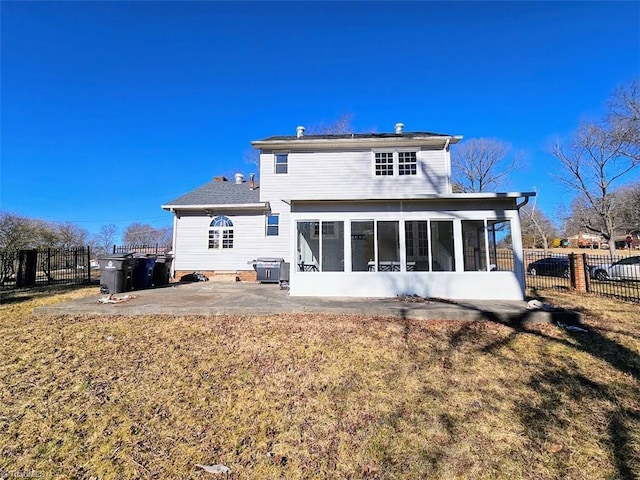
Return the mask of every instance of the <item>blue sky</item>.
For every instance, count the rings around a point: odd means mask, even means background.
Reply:
[[[294,134],[296,126],[331,122],[345,112],[352,113],[355,131],[392,131],[395,122],[404,122],[406,131],[429,131],[500,139],[526,152],[527,164],[502,190],[539,191],[538,206],[552,217],[561,203],[569,204],[570,196],[550,174],[559,172],[556,162],[545,152],[552,139],[569,134],[581,119],[601,115],[613,89],[640,75],[640,3],[634,2],[138,2],[1,2],[1,209],[24,216],[77,223],[92,232],[111,222],[122,228],[135,221],[159,227],[171,226],[172,217],[159,206],[221,174],[256,170],[242,158],[251,141],[273,135]]]

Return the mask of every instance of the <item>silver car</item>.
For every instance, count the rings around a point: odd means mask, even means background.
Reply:
[[[597,265],[591,266],[590,269],[591,277],[595,279],[604,281],[611,279],[627,280],[636,281],[640,281],[640,256],[633,256],[622,259],[611,264]]]

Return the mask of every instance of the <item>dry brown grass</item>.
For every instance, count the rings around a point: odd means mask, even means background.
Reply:
[[[640,477],[640,360],[640,322],[637,305],[546,290],[547,301],[584,310],[589,333],[571,333],[549,325],[504,325],[491,322],[409,321],[359,317],[307,316],[237,317],[161,317],[123,318],[71,316],[35,317],[30,313],[33,306],[86,293],[68,293],[10,301],[0,306],[0,385],[0,472],[35,472],[47,478],[214,478],[194,464],[224,464],[232,470],[226,478],[252,479],[347,478],[413,479],[436,478],[614,479]]]

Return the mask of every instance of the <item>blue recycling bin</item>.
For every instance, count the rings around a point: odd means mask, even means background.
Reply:
[[[146,289],[152,286],[154,266],[156,262],[156,257],[148,255],[146,256],[141,256],[135,257],[135,265],[132,278],[133,282],[133,289],[136,290]]]

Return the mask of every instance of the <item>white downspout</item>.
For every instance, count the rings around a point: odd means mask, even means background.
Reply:
[[[176,264],[175,260],[176,254],[175,256],[176,251],[177,231],[177,214],[174,210],[173,229],[172,247],[173,255],[173,259],[171,263],[171,273],[170,271],[171,278],[175,278],[175,268]]]
[[[446,179],[446,183],[447,193],[452,193],[451,177],[452,173],[450,152],[446,151],[449,147],[450,143],[450,138],[447,138],[445,142],[444,153],[447,158],[446,164],[447,166]]]

